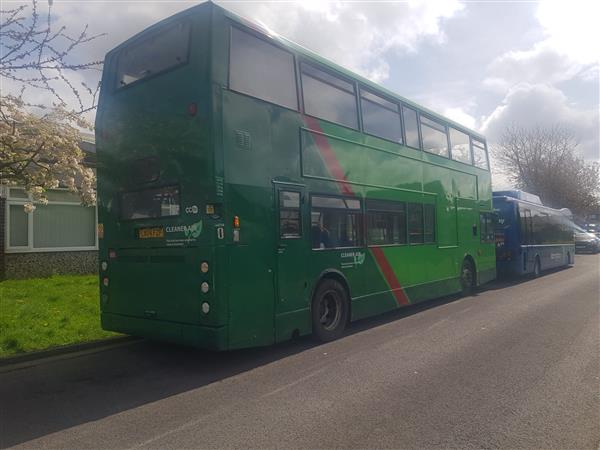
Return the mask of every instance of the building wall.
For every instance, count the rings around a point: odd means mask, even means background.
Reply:
[[[41,277],[46,277],[55,274],[88,274],[97,273],[98,267],[98,253],[95,249],[90,251],[56,252],[7,253],[4,253],[1,258],[4,265],[5,274],[5,278],[10,279],[19,279]]]
[[[97,273],[97,256],[96,209],[81,206],[79,197],[63,189],[47,191],[48,205],[36,205],[35,211],[27,212],[22,206],[31,199],[21,187],[0,187],[0,279],[19,279],[50,276],[54,274],[90,274]]]

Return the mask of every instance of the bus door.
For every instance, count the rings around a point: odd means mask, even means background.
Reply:
[[[534,253],[529,246],[533,243],[532,234],[532,220],[531,211],[528,209],[523,209],[520,216],[521,222],[521,247],[525,246],[523,252],[523,271],[527,271],[531,267],[533,267],[533,263]]]
[[[310,324],[307,271],[307,263],[310,251],[308,240],[310,231],[307,226],[307,204],[304,186],[295,184],[277,183],[275,187],[275,201],[277,242],[276,253],[277,264],[275,278],[276,286],[275,325],[276,341],[288,339],[297,331],[303,333]]]

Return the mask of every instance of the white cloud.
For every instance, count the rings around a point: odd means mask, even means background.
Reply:
[[[539,2],[536,17],[544,37],[527,50],[513,50],[496,57],[488,67],[489,76],[483,83],[493,90],[523,82],[532,83],[556,83],[577,77],[585,81],[594,81],[592,75],[596,73],[600,58],[600,29],[596,24],[600,11],[600,3],[596,2],[548,0]]]
[[[263,23],[269,28],[311,50],[324,56],[377,82],[381,82],[389,77],[390,69],[385,57],[386,52],[414,52],[422,41],[427,40],[440,44],[445,41],[442,25],[443,20],[448,19],[464,8],[464,5],[455,0],[449,1],[436,1],[397,3],[374,3],[367,6],[363,4],[347,2],[321,2],[315,1],[292,3],[219,2],[220,4],[249,19]]]
[[[476,129],[477,125],[477,120],[463,109],[459,107],[454,107],[452,108],[447,108],[443,110],[442,114],[460,124],[472,129]]]
[[[280,34],[328,58],[377,82],[381,82],[390,77],[390,68],[386,56],[387,52],[415,52],[423,41],[444,44],[443,22],[463,9],[464,5],[457,0],[412,1],[400,3],[374,3],[369,5],[346,2],[332,2],[314,0],[290,3],[224,1],[219,4],[249,19],[263,24]],[[106,33],[107,35],[89,43],[72,56],[84,61],[102,60],[107,51],[156,22],[201,2],[193,1],[166,1],[145,3],[124,0],[120,2],[55,2],[53,9],[53,25],[56,30],[64,24],[71,34],[78,34],[86,23],[90,25],[88,34]],[[99,74],[75,74],[73,78],[78,83],[84,78],[89,85],[96,85]],[[43,2],[39,4],[43,15],[47,4]],[[44,94],[37,94],[42,101],[47,99]]]
[[[519,82],[537,83],[541,82],[550,83],[555,83],[571,79],[584,70],[585,66],[558,52],[556,48],[552,47],[548,41],[544,41],[535,45],[532,49],[525,51],[510,51],[494,59],[487,69],[494,75],[485,81],[488,86],[501,85],[508,86]]]
[[[579,140],[579,148],[585,158],[592,160],[600,160],[599,147],[600,143],[598,126],[599,122],[598,110],[583,110],[570,103],[564,93],[558,89],[547,85],[533,85],[524,83],[511,88],[501,103],[485,120],[482,127],[490,143],[497,141],[506,126],[514,124],[525,127],[529,127],[539,125],[543,126],[562,125],[574,132]]]
[[[539,2],[536,17],[544,29],[547,37],[546,42],[560,53],[568,56],[579,64],[598,64],[600,57],[600,29],[597,24],[600,16],[600,3],[593,1],[577,0],[567,2],[563,0],[548,0]]]

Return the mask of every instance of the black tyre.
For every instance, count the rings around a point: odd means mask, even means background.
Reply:
[[[469,259],[465,259],[462,264],[460,276],[460,281],[462,290],[462,294],[466,296],[471,295],[474,291],[476,286],[475,269],[473,264]]]
[[[533,274],[532,274],[534,278],[538,278],[541,274],[541,265],[539,257],[536,256],[535,264],[534,265]]]
[[[342,336],[348,322],[349,316],[349,301],[347,293],[342,284],[335,280],[331,279],[324,279],[318,286],[313,297],[311,310],[312,318],[313,333],[316,338],[322,341],[331,341],[337,339]]]

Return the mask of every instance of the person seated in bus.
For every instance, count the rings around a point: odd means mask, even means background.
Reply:
[[[331,248],[332,244],[329,231],[323,225],[319,223],[320,224],[313,224],[312,229],[312,240],[313,244],[312,247],[316,249]]]

